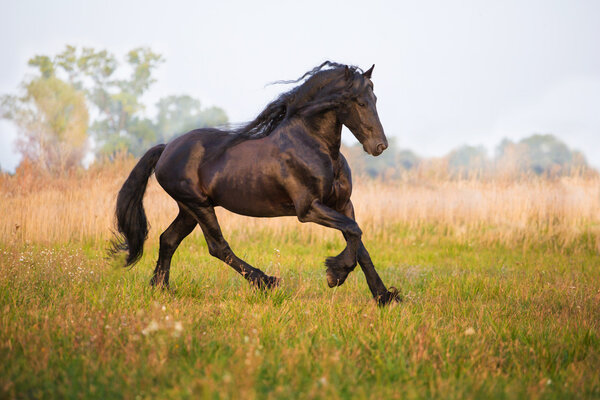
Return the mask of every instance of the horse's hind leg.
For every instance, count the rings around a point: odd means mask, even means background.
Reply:
[[[204,234],[210,254],[229,265],[253,285],[262,288],[271,288],[277,286],[279,280],[275,277],[267,275],[260,270],[250,265],[236,256],[223,236],[213,207],[209,205],[188,204],[184,205],[196,218]]]
[[[180,212],[176,218],[166,230],[160,235],[160,245],[158,261],[152,278],[150,282],[151,285],[168,286],[169,282],[170,265],[172,257],[177,248],[183,239],[191,233],[197,224],[196,219],[186,211],[180,208]]]

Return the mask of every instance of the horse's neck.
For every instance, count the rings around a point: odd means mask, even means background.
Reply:
[[[341,135],[342,125],[338,120],[336,113],[333,111],[329,111],[318,115],[310,117],[305,123],[307,132],[317,140],[322,146],[323,150],[330,154],[332,158],[337,159],[339,155],[341,143]]]

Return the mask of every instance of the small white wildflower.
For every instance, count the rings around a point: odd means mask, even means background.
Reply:
[[[166,306],[163,305],[162,307],[162,311],[166,311]]]
[[[176,338],[181,336],[183,330],[183,326],[181,322],[177,321],[176,321],[173,326],[172,336]]]
[[[324,376],[319,379],[319,383],[323,386],[326,386],[328,382],[326,377]]]
[[[469,336],[474,335],[476,332],[474,328],[470,327],[465,330],[464,335]]]
[[[157,322],[153,320],[142,332],[143,335],[147,335],[158,330],[159,328],[159,326]]]

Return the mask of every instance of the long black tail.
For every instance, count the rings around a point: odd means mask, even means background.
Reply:
[[[143,246],[148,234],[148,225],[143,204],[143,198],[149,178],[152,174],[160,156],[164,150],[166,145],[162,144],[153,147],[147,152],[142,157],[133,169],[117,195],[116,214],[118,234],[116,232],[109,252],[113,255],[123,250],[128,252],[125,266],[129,266],[134,264],[139,260],[143,253]]]

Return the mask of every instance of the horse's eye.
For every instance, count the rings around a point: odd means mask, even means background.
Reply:
[[[360,107],[364,107],[367,105],[364,103],[359,101],[357,102]]]

